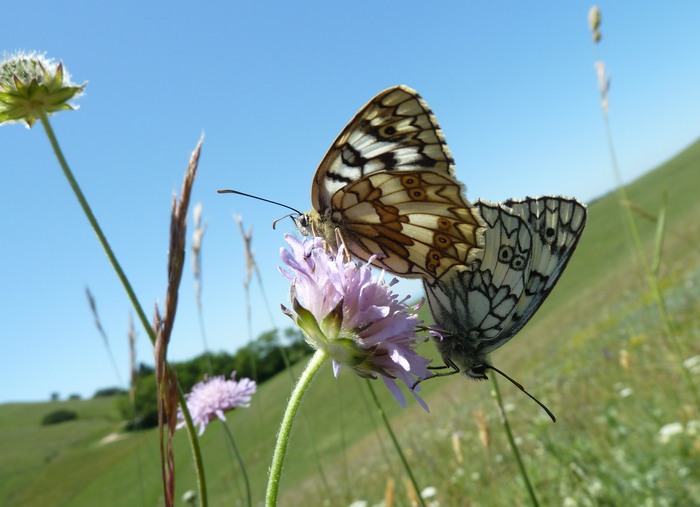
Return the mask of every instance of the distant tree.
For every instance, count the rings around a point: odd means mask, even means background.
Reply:
[[[60,398],[60,394],[57,392],[52,392],[50,396],[50,400],[56,402],[54,401],[58,401]]]
[[[93,396],[93,398],[108,397],[125,394],[129,392],[119,387],[111,387],[109,388],[105,388],[97,390]]]
[[[76,393],[72,393],[74,394],[70,394],[68,398],[70,400],[79,400],[81,399],[81,395]]]
[[[138,379],[135,393],[134,406],[132,407],[129,397],[123,397],[118,400],[118,407],[121,415],[127,421],[125,429],[129,430],[146,429],[154,427],[158,425],[158,417],[157,394],[155,375],[152,373]]]
[[[57,424],[63,422],[77,419],[78,417],[77,413],[73,411],[69,410],[57,410],[46,415],[42,418],[41,423],[42,426],[47,425]]]
[[[154,373],[155,369],[151,366],[144,363],[139,363],[137,370],[137,375],[142,376],[146,376],[146,375]]]

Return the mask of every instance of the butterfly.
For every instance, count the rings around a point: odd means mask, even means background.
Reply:
[[[437,279],[452,269],[460,269],[472,261],[481,248],[485,225],[476,209],[463,197],[464,187],[454,176],[454,162],[439,126],[430,109],[417,92],[401,84],[382,91],[368,102],[343,129],[322,160],[314,176],[311,193],[313,210],[299,218],[298,224],[302,232],[322,237],[335,251],[341,241],[351,255],[366,261],[377,253],[376,264],[399,276]]]
[[[495,368],[486,361],[487,355],[511,339],[531,318],[554,287],[571,257],[583,232],[587,214],[585,206],[573,199],[561,197],[540,197],[521,200],[507,200],[502,205],[478,200],[475,205],[486,224],[483,252],[465,269],[448,271],[441,279],[424,279],[424,288],[435,323],[444,332],[442,338],[434,340],[446,365],[477,379],[486,379],[485,370]]]

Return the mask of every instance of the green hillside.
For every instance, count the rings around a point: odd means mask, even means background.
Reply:
[[[501,378],[500,385],[528,467],[543,505],[602,505],[700,505],[700,409],[680,375],[680,363],[670,354],[663,326],[622,215],[617,195],[613,193],[590,203],[588,226],[568,269],[546,303],[518,337],[493,355],[492,362],[522,383],[557,415],[558,423],[549,423],[537,406]],[[0,405],[0,506],[162,506],[157,431],[120,435],[113,441],[102,440],[122,427],[113,399]],[[421,487],[434,486],[440,505],[529,505],[492,402],[490,385],[455,376],[422,383],[430,415],[410,399],[406,410],[399,407],[379,382],[375,384]],[[366,382],[344,371],[337,382],[326,364],[305,399],[290,444],[281,489],[280,505],[348,505],[359,498],[378,505],[392,481],[396,487],[392,505],[411,505],[402,468],[370,402]],[[666,203],[667,226],[659,276],[685,359],[700,352],[697,311],[700,294],[700,205],[700,142],[696,142],[676,157],[629,185],[628,192],[649,258],[657,225],[652,220]],[[275,435],[293,380],[287,371],[261,386],[250,408],[231,413],[227,418],[250,475],[255,505],[262,504]],[[244,485],[225,433],[219,424],[211,424],[202,438],[211,506],[244,505]],[[176,437],[178,499],[196,485],[186,435],[181,429]],[[51,426],[40,426],[41,417],[61,407],[78,412],[77,420]],[[685,429],[665,441],[659,429],[676,421]],[[434,354],[431,344],[425,344],[426,353]]]

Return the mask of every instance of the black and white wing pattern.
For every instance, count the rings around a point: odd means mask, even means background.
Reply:
[[[454,162],[438,124],[429,107],[415,91],[405,86],[397,86],[380,92],[361,109],[339,135],[319,165],[312,184],[312,211],[302,218],[302,229],[323,237],[331,248],[336,249],[336,229],[351,255],[367,261],[373,254],[380,254],[377,263],[398,276],[439,278],[454,266],[460,266],[472,261],[481,247],[484,225],[476,209],[464,198],[464,187],[454,176]]]
[[[530,268],[524,295],[519,303],[509,328],[510,337],[514,335],[530,320],[554,287],[569,261],[577,245],[585,226],[587,215],[586,208],[576,200],[559,197],[542,197],[519,200],[507,200],[504,204],[510,208],[525,221],[533,235],[533,261]]]
[[[559,197],[540,197],[495,204],[479,200],[475,204],[486,224],[483,253],[470,264],[450,269],[441,279],[423,281],[435,324],[445,331],[443,338],[435,341],[445,362],[476,378],[483,378],[486,355],[512,338],[529,320],[555,285],[572,254],[582,233],[586,219],[586,208],[576,200]]]

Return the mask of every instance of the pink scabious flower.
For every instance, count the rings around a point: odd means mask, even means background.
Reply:
[[[195,425],[199,425],[200,429],[199,434],[202,435],[208,423],[216,417],[223,421],[226,420],[224,413],[239,407],[249,407],[251,399],[251,395],[255,392],[257,387],[256,382],[248,378],[243,378],[238,381],[235,380],[235,370],[228,381],[224,376],[216,376],[202,381],[193,386],[192,391],[185,395],[189,412]],[[185,424],[182,413],[178,412],[179,421],[177,428],[182,428]]]
[[[360,377],[376,379],[380,375],[387,387],[402,406],[406,406],[405,398],[396,381],[400,380],[410,389],[419,403],[428,411],[427,405],[416,393],[416,383],[432,375],[427,367],[430,360],[419,355],[413,348],[424,339],[416,335],[416,328],[421,322],[408,310],[415,310],[420,306],[410,307],[389,289],[397,280],[387,284],[383,280],[384,273],[374,278],[368,264],[360,265],[346,259],[343,245],[335,256],[326,251],[320,238],[311,238],[301,242],[292,235],[285,235],[290,250],[281,249],[281,258],[288,269],[280,268],[281,273],[291,281],[290,297],[292,309],[283,308],[304,332],[306,341],[312,348],[325,350],[332,359],[334,375],[338,376],[341,366],[348,366]]]

